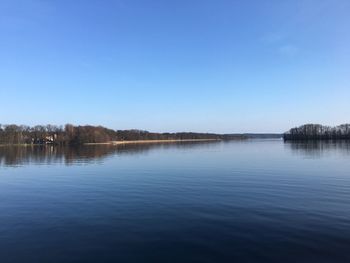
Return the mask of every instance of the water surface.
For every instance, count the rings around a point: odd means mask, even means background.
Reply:
[[[151,262],[350,262],[350,144],[346,142],[286,143],[280,140],[252,140],[246,141],[223,142],[114,146],[92,146],[77,148],[37,147],[0,147],[0,262]]]

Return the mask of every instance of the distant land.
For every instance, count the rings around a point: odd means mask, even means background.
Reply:
[[[147,143],[151,142],[156,143],[165,142],[188,141],[219,140],[267,139],[282,138],[285,140],[334,140],[343,139],[350,140],[350,124],[344,124],[334,127],[326,126],[318,124],[307,124],[294,128],[283,134],[273,133],[238,133],[226,134],[206,133],[188,132],[166,133],[159,133],[136,129],[128,130],[115,130],[100,126],[90,126],[92,125],[76,126],[68,123],[64,126],[50,125],[41,125],[31,126],[10,124],[12,125],[0,125],[0,145],[41,145],[45,144],[64,145],[103,144],[143,143]]]
[[[293,128],[291,129],[283,135],[284,140],[340,140],[350,140],[350,124],[344,124],[334,127],[317,124],[307,124],[299,127]]]
[[[244,134],[239,134],[247,138],[252,139],[272,139],[283,138],[283,134],[275,133],[242,133]]]
[[[240,140],[254,138],[282,138],[284,134],[257,134],[253,133],[237,134],[226,134],[204,133],[188,132],[166,133],[158,133],[141,130],[115,130],[106,128],[102,126],[93,126],[89,125],[81,126],[75,126],[71,124],[66,124],[65,126],[49,125],[40,125],[32,126],[10,124],[12,125],[0,125],[0,145],[42,145],[46,144],[61,145],[103,144],[143,143],[158,143],[165,142],[188,141],[229,140]]]

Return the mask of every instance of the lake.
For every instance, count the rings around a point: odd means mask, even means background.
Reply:
[[[36,262],[204,262],[350,262],[350,142],[336,142],[285,143],[281,140],[247,140],[229,142],[185,143],[115,146],[89,146],[77,148],[43,147],[0,147],[0,262]]]

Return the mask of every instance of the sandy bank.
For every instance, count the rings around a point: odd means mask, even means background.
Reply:
[[[186,142],[199,142],[204,141],[202,142],[209,141],[220,141],[220,139],[193,139],[175,140],[170,139],[168,140],[139,140],[121,141],[113,141],[102,143],[86,143],[83,145],[120,145],[131,144],[156,143],[167,143]]]

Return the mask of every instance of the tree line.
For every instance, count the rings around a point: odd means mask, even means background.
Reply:
[[[89,125],[81,126],[75,126],[71,124],[66,124],[65,126],[47,125],[26,126],[26,125],[0,125],[0,144],[44,144],[67,145],[80,145],[86,143],[103,143],[113,141],[147,140],[177,140],[200,139],[212,139],[223,140],[240,139],[244,137],[240,135],[226,134],[202,133],[185,132],[175,133],[157,133],[140,130],[114,130],[99,126],[93,126]]]
[[[343,124],[335,127],[325,126],[317,124],[307,124],[299,127],[294,128],[290,129],[287,133],[284,134],[284,139],[287,140],[330,140],[343,139],[350,140],[350,124]]]

